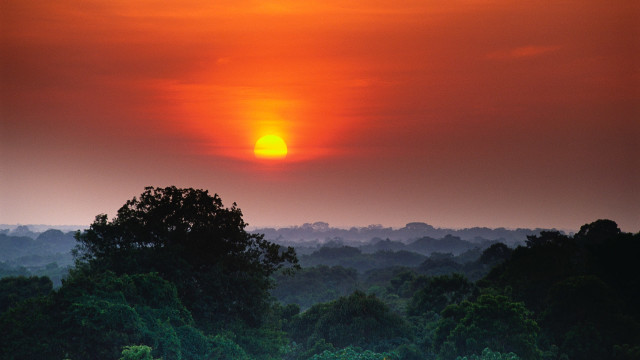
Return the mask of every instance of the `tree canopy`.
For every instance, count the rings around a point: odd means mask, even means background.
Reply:
[[[351,345],[377,351],[386,351],[402,343],[409,334],[408,324],[398,315],[390,311],[389,307],[374,296],[357,291],[350,295],[331,302],[315,305],[305,312],[294,317],[289,329],[292,339],[297,342],[305,343],[308,349],[318,348],[318,342],[325,343],[331,348],[343,348]]]
[[[405,252],[380,251],[371,254],[347,247],[317,251],[321,256],[341,255],[338,267],[319,266],[292,272],[297,263],[295,253],[245,231],[246,226],[236,205],[226,209],[217,195],[211,196],[204,190],[147,187],[142,195],[127,202],[112,220],[100,214],[89,230],[77,234],[76,264],[57,289],[48,277],[13,277],[0,279],[0,359],[54,359],[189,360],[194,359],[319,360],[330,359],[465,360],[638,359],[640,354],[640,281],[637,256],[640,252],[640,234],[623,233],[612,220],[600,220],[583,226],[574,236],[548,230],[527,237],[527,242],[513,250],[500,242],[459,255],[434,253],[411,266]],[[363,273],[343,265],[363,262],[372,262],[373,270]],[[47,232],[44,238],[55,243],[59,233]]]
[[[109,221],[106,214],[98,215],[88,230],[75,234],[79,244],[76,250],[77,259],[88,264],[88,269],[98,271],[109,270],[119,274],[128,274],[156,272],[166,279],[176,284],[181,299],[202,325],[209,327],[239,319],[249,324],[256,325],[260,323],[260,316],[268,304],[268,290],[273,286],[268,276],[285,265],[298,266],[294,248],[283,249],[278,245],[265,240],[262,235],[247,233],[240,209],[234,204],[229,208],[224,207],[218,194],[210,195],[207,190],[183,189],[174,186],[164,188],[147,187],[140,196],[127,201],[118,211],[116,217]]]
[[[532,315],[521,302],[514,302],[501,295],[482,294],[475,302],[466,301],[448,306],[442,313],[442,317],[435,338],[436,347],[440,349],[438,359],[449,359],[454,358],[456,354],[469,355],[480,353],[485,348],[493,349],[503,353],[514,352],[524,359],[534,360],[540,358],[539,350],[536,345],[539,328],[537,323],[532,319]]]

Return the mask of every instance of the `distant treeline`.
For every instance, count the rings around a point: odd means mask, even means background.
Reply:
[[[54,229],[50,229],[40,233],[32,232],[27,226],[20,226],[12,231],[6,230],[0,232],[0,278],[8,276],[48,276],[56,286],[61,286],[61,281],[67,274],[69,269],[73,263],[73,257],[70,252],[77,244],[74,238],[74,232],[64,232]]]
[[[407,223],[404,228],[396,229],[379,225],[372,225],[365,227],[353,227],[349,229],[334,228],[325,222],[315,222],[313,223],[306,223],[301,226],[278,228],[255,228],[252,232],[264,234],[267,239],[283,245],[295,245],[301,247],[318,247],[330,242],[336,243],[340,245],[358,246],[364,243],[374,242],[385,239],[389,239],[405,243],[409,243],[421,238],[429,238],[440,239],[450,235],[471,242],[480,242],[491,240],[502,242],[510,246],[523,243],[529,236],[538,234],[542,231],[556,231],[556,229],[515,229],[476,227],[461,229],[436,228],[426,223],[420,222]]]

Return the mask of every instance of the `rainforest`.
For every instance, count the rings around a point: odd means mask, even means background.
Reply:
[[[367,242],[346,243],[342,237],[293,247],[248,230],[238,206],[225,207],[220,197],[205,190],[172,187],[148,188],[140,195],[125,202],[113,219],[99,214],[89,228],[73,233],[73,259],[65,268],[54,262],[34,273],[2,259],[0,287],[0,344],[3,359],[162,359],[166,360],[217,359],[396,359],[484,359],[637,359],[640,354],[640,280],[637,257],[640,252],[640,233],[623,233],[614,221],[601,219],[584,225],[574,234],[549,229],[525,236],[525,240],[469,242],[448,234],[440,239],[423,237],[411,242],[374,238]],[[5,256],[31,240],[2,231],[0,241]],[[62,244],[51,230],[41,241],[51,247]],[[413,224],[417,232],[430,230]]]

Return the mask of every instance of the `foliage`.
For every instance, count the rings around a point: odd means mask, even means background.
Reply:
[[[119,360],[153,360],[151,353],[151,347],[144,345],[132,345],[130,346],[125,346],[122,351],[122,356]]]
[[[459,255],[430,252],[411,267],[407,265],[418,257],[397,250],[435,243],[424,237],[411,246],[387,239],[368,246],[375,253],[363,253],[359,248],[338,247],[322,249],[305,260],[336,257],[345,263],[370,271],[359,275],[356,268],[319,266],[296,271],[295,253],[247,233],[238,208],[223,209],[220,199],[201,190],[170,188],[147,188],[141,197],[127,202],[111,222],[102,214],[85,233],[78,233],[77,264],[57,290],[46,277],[11,277],[0,280],[0,346],[2,359],[60,359],[183,360],[206,359],[307,360],[311,359],[490,360],[637,359],[640,352],[640,271],[636,255],[640,253],[640,234],[623,233],[610,219],[586,224],[572,237],[553,230],[529,236],[525,245],[513,250],[498,242],[481,251],[479,246]],[[4,236],[5,246],[33,244],[37,235],[21,239]],[[23,271],[2,262],[0,273],[30,274],[31,268]],[[54,244],[62,233],[50,231],[39,237]],[[51,275],[63,268],[48,264]],[[268,290],[281,301],[295,304],[275,303]],[[488,275],[475,283],[471,282],[492,268]],[[447,241],[463,245],[457,238],[449,237]],[[366,288],[370,295],[353,289]],[[271,289],[274,278],[279,286]]]
[[[283,353],[288,342],[286,334],[279,328],[279,324],[271,323],[267,320],[260,328],[241,326],[234,327],[229,329],[234,335],[234,340],[252,359],[259,360],[279,359]]]
[[[367,277],[366,284],[373,284],[368,288],[367,293],[372,294],[384,301],[394,313],[405,314],[409,299],[417,289],[421,287],[427,281],[428,277],[421,275],[417,275],[415,271],[409,268],[400,267],[384,268],[367,272]]]
[[[520,359],[516,354],[512,353],[507,353],[507,354],[496,352],[491,351],[489,348],[485,348],[480,356],[476,355],[467,356],[463,357],[457,357],[456,360],[518,360]]]
[[[584,266],[584,255],[573,240],[557,233],[558,237],[553,240],[549,239],[550,233],[543,232],[540,238],[534,237],[529,238],[529,247],[519,247],[514,250],[509,260],[493,269],[481,283],[481,286],[505,289],[509,289],[514,298],[525,302],[529,308],[537,312],[542,311],[545,306],[545,301],[548,290],[557,280],[565,278],[571,274],[583,272]]]
[[[97,275],[76,270],[59,291],[20,304],[0,317],[0,328],[5,336],[0,339],[3,348],[12,349],[16,359],[47,358],[61,358],[66,355],[71,358],[114,359],[120,355],[122,347],[131,344],[143,344],[153,348],[153,354],[166,360],[179,359],[199,359],[206,355],[209,347],[201,347],[195,354],[192,350],[183,352],[181,343],[189,344],[206,342],[204,335],[196,330],[190,331],[184,329],[193,326],[193,320],[190,313],[181,303],[174,285],[160,278],[156,274],[116,275],[109,272]],[[24,343],[34,335],[39,336],[38,347]]]
[[[483,251],[480,257],[479,262],[485,264],[494,265],[505,261],[511,257],[513,250],[504,244],[502,243],[495,243],[488,248]],[[527,239],[531,240],[531,235]]]
[[[368,296],[359,290],[347,297],[342,297],[332,302],[316,305],[294,318],[289,329],[289,333],[293,340],[300,343],[304,342],[309,347],[313,346],[318,340],[322,339],[338,348],[342,348],[350,345],[357,346],[367,349],[387,351],[403,342],[405,338],[410,337],[408,324],[399,316],[391,312],[385,304],[374,296]]]
[[[542,320],[547,334],[556,344],[560,345],[560,349],[572,359],[589,359],[595,356],[603,358],[607,357],[615,343],[628,343],[636,340],[632,334],[639,334],[640,326],[620,311],[620,304],[611,288],[599,278],[592,275],[568,278],[555,284],[549,291],[548,306],[543,315]]]
[[[456,262],[452,254],[442,254],[438,253],[431,256],[422,263],[420,265],[417,270],[419,273],[431,276],[445,275],[455,273],[461,273],[463,270],[463,265]]]
[[[631,345],[627,344],[622,345],[614,345],[614,359],[627,360],[635,360],[640,359],[640,345],[630,346]]]
[[[308,360],[397,360],[400,358],[394,353],[385,352],[383,353],[378,353],[368,350],[364,351],[350,346],[337,351],[331,351],[327,350],[319,354],[313,356]]]
[[[0,315],[0,349],[2,349],[2,358],[6,360],[49,359],[63,358],[65,354],[58,334],[61,316],[60,311],[52,302],[51,296],[31,298],[17,304]]]
[[[80,244],[76,252],[80,260],[87,262],[94,271],[112,270],[119,274],[128,274],[156,272],[176,285],[181,299],[192,312],[201,325],[211,329],[239,319],[252,326],[260,325],[261,315],[268,306],[268,290],[272,285],[268,277],[287,263],[295,266],[297,262],[294,249],[290,248],[283,251],[280,246],[267,241],[260,235],[247,233],[240,209],[234,205],[230,208],[224,208],[218,195],[211,196],[207,191],[172,187],[160,188],[147,187],[140,197],[127,201],[112,221],[108,221],[106,215],[99,215],[87,231],[78,233],[76,237]]]
[[[606,357],[613,353],[615,346],[640,343],[640,311],[637,305],[640,301],[640,280],[637,256],[640,251],[640,234],[623,233],[612,220],[599,220],[583,226],[572,238],[555,231],[541,232],[539,236],[528,236],[527,246],[515,249],[510,259],[492,270],[486,278],[481,281],[481,286],[494,288],[499,292],[510,294],[538,314],[538,321],[541,326],[541,339],[546,346],[558,346],[559,356],[566,356],[572,359],[589,359],[595,356]]]
[[[438,350],[439,358],[444,359],[453,358],[457,355],[468,356],[479,353],[486,347],[502,352],[513,352],[526,360],[540,358],[540,352],[536,344],[539,328],[536,322],[532,319],[532,315],[525,307],[523,303],[510,301],[507,297],[501,295],[483,294],[475,302],[465,301],[460,304],[449,305],[442,313],[442,318],[436,332],[435,345]]]
[[[46,277],[28,277],[21,276],[17,277],[9,277],[0,279],[0,314],[9,308],[26,299],[33,298],[46,295],[52,291],[53,285],[50,279]]]
[[[417,275],[414,271],[410,271],[406,270],[398,273],[392,278],[388,282],[387,290],[391,293],[395,294],[403,298],[408,298],[412,296],[416,291],[429,281],[428,277],[421,275]]]
[[[428,278],[425,285],[413,295],[407,311],[409,315],[418,315],[430,312],[440,313],[446,306],[459,303],[473,296],[476,289],[465,277],[459,274],[454,274],[450,276],[447,275]]]
[[[210,359],[223,360],[249,360],[250,358],[242,348],[237,344],[230,339],[222,335],[216,335],[212,340],[213,349],[210,356]]]

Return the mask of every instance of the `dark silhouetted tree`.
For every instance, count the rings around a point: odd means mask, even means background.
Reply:
[[[508,259],[512,255],[513,250],[503,243],[495,243],[488,248],[483,251],[480,257],[479,262],[486,265],[494,265],[502,262]]]
[[[230,208],[223,207],[221,199],[216,195],[211,196],[208,191],[189,188],[185,189],[173,187],[159,188],[147,187],[139,198],[135,197],[119,209],[116,217],[109,222],[106,215],[99,215],[89,229],[75,236],[80,244],[76,251],[79,260],[86,262],[93,271],[111,270],[118,274],[157,272],[164,278],[176,284],[181,299],[201,325],[208,329],[239,320],[253,326],[261,323],[261,316],[268,307],[269,290],[272,286],[270,275],[287,264],[297,266],[297,259],[293,248],[283,249],[278,245],[265,240],[262,235],[247,233],[240,209],[235,204]]]

